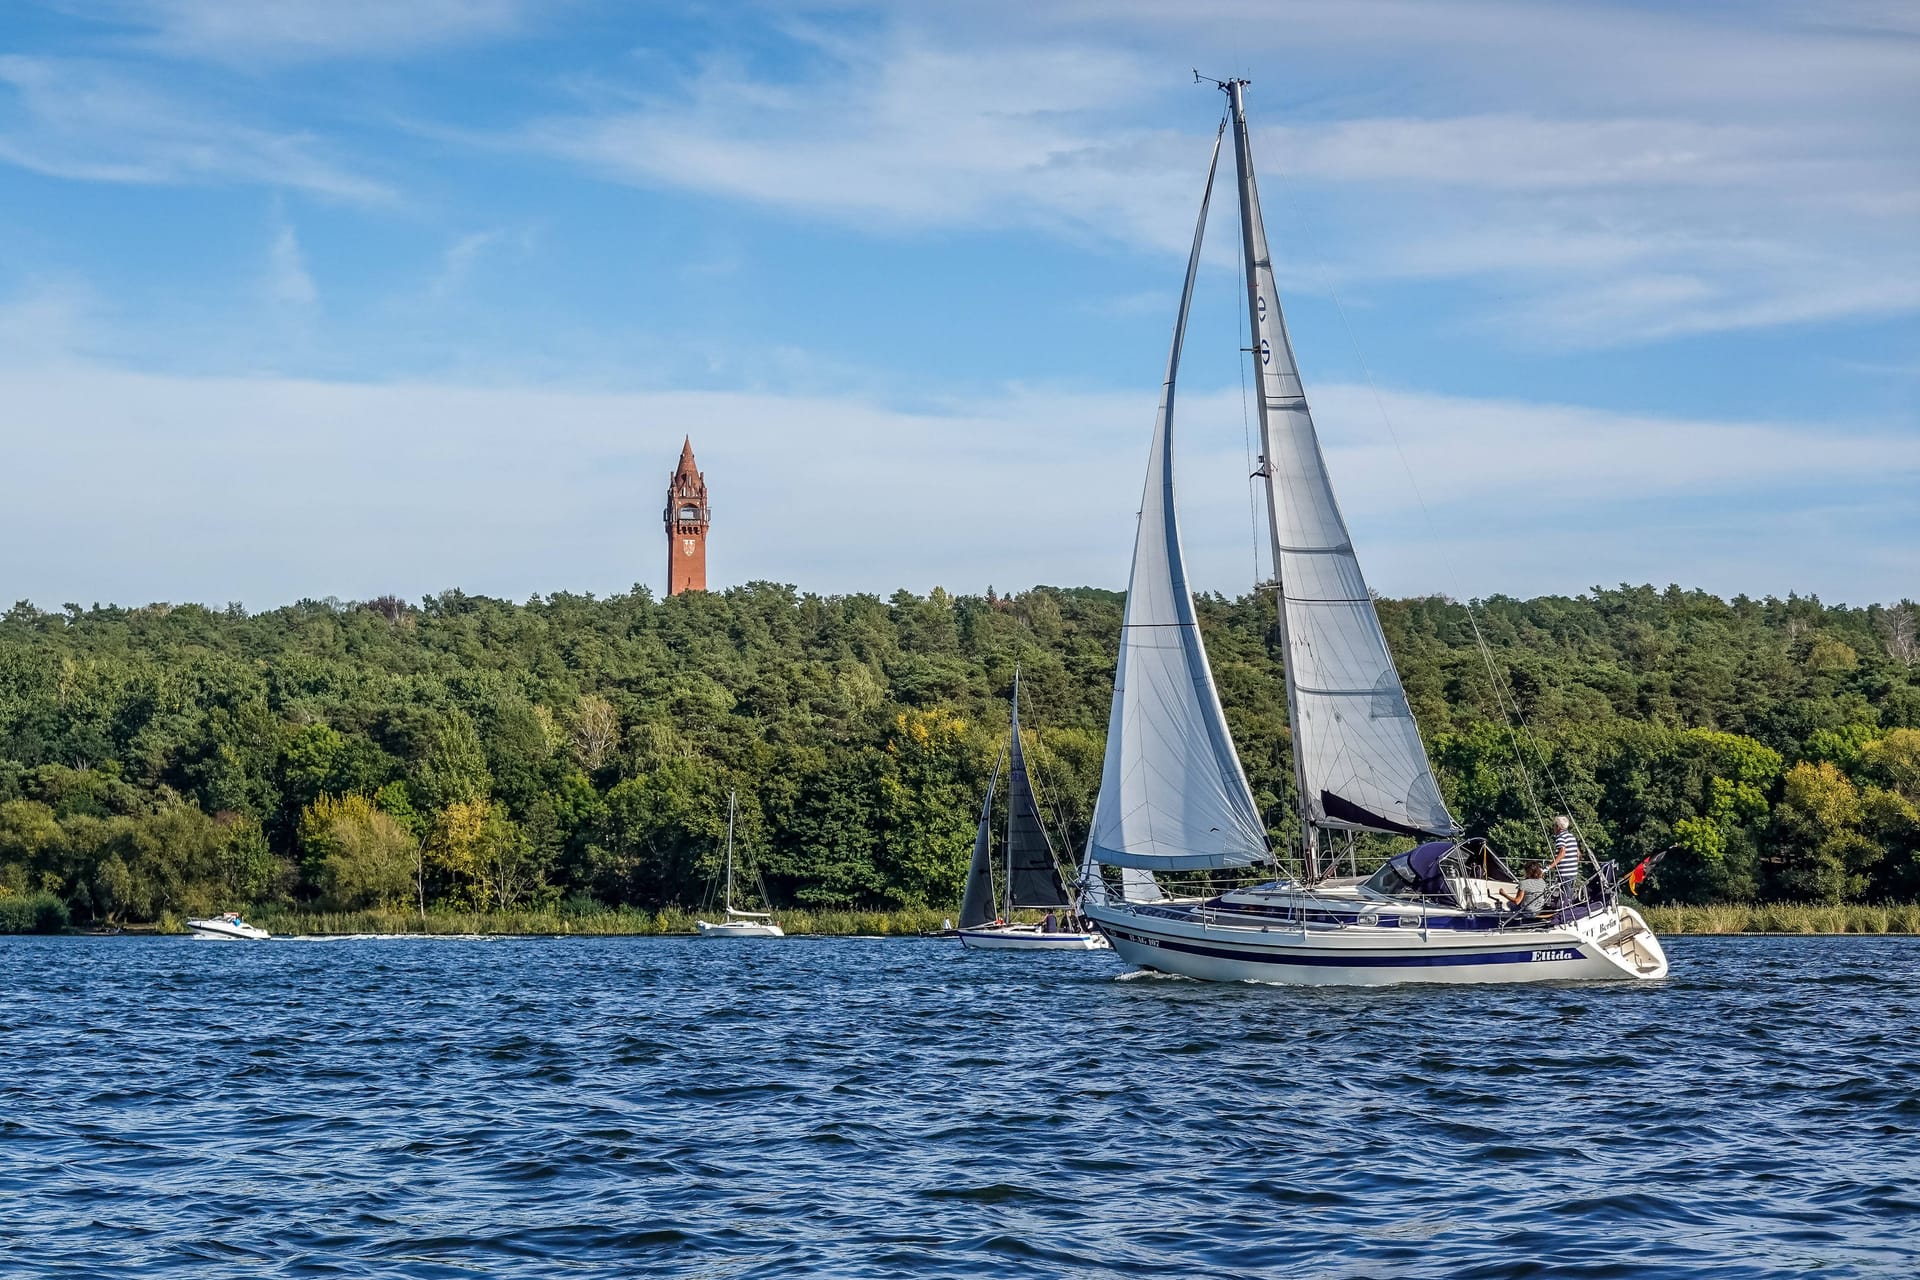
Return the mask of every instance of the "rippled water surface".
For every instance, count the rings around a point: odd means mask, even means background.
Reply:
[[[1656,986],[1292,989],[1121,977],[1114,956],[973,954],[937,940],[222,941],[0,938],[0,1269],[11,1275],[1374,1276],[1920,1275],[1920,942],[1904,939],[1673,939],[1674,978]]]

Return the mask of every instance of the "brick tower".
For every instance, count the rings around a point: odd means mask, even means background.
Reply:
[[[711,517],[704,477],[697,468],[689,437],[684,443],[678,466],[670,479],[664,516],[669,548],[668,596],[689,590],[706,591],[706,540]]]

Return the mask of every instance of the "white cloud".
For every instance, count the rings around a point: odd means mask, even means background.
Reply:
[[[714,576],[723,583],[767,577],[825,591],[1124,582],[1153,394],[1076,394],[1021,388],[912,413],[845,396],[667,391],[599,395],[544,388],[153,376],[94,366],[0,370],[13,499],[0,513],[0,595],[42,600],[244,599],[257,606],[303,596],[415,595],[449,586],[513,597],[559,589],[615,591],[636,580],[659,584],[661,545],[655,500],[687,431],[715,488]],[[1407,455],[1403,466],[1367,390],[1331,385],[1315,394],[1333,472],[1374,586],[1390,594],[1572,591],[1597,582],[1653,580],[1764,594],[1798,590],[1860,600],[1911,594],[1906,551],[1920,533],[1906,495],[1920,479],[1920,442],[1911,433],[1622,415],[1578,408],[1391,392],[1384,399]],[[1200,586],[1238,593],[1252,580],[1253,548],[1236,390],[1186,395],[1180,461],[1189,554]],[[1409,493],[1409,466],[1433,513],[1430,525]],[[1858,518],[1832,514],[1841,493]]]
[[[429,288],[430,295],[444,297],[458,292],[467,282],[479,260],[510,240],[506,233],[496,228],[459,235],[454,238],[441,255],[441,265]],[[523,248],[526,242],[523,236],[519,241]]]
[[[287,307],[303,308],[312,306],[318,299],[317,287],[308,269],[294,226],[283,221],[276,228],[269,247],[265,284],[266,293],[272,301]]]
[[[90,181],[143,184],[242,183],[299,190],[364,205],[391,202],[391,189],[328,158],[325,147],[305,133],[275,131],[240,122],[214,105],[194,105],[146,85],[110,65],[58,58],[0,55],[0,159],[46,175]]]
[[[716,61],[667,95],[611,98],[595,114],[548,119],[528,129],[528,144],[581,162],[615,180],[694,189],[874,223],[918,226],[1011,225],[1041,220],[1084,224],[1111,205],[1097,197],[1086,199],[1087,214],[1076,215],[1069,190],[1076,180],[1117,168],[1131,173],[1154,141],[1123,134],[1104,142],[1086,127],[1085,114],[1126,98],[1140,71],[1134,59],[1091,48],[946,50],[908,39],[882,45],[835,41],[819,49],[835,66],[816,84],[794,85],[758,79],[740,67]]]

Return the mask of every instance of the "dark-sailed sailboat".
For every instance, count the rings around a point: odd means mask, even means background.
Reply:
[[[1102,950],[1109,944],[1096,930],[1067,928],[1062,917],[1073,915],[1075,904],[1062,877],[1041,813],[1021,743],[1019,721],[1019,677],[1016,671],[1011,705],[1009,738],[996,765],[982,805],[957,932],[963,944],[972,948],[1010,950]],[[1002,764],[1008,765],[1008,811],[1000,894],[996,896],[991,846],[993,802]],[[1017,910],[1043,910],[1053,916],[1055,928],[1013,922]]]

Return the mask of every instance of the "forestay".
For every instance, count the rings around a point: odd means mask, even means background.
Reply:
[[[1254,175],[1239,82],[1230,85],[1250,307],[1270,512],[1298,781],[1306,818],[1314,826],[1446,835],[1459,831],[1439,792],[1329,479],[1279,304]]]
[[[1093,817],[1090,859],[1121,867],[1181,869],[1242,866],[1267,857],[1264,826],[1235,752],[1209,670],[1186,575],[1175,508],[1172,439],[1176,381],[1220,147],[1217,136],[1185,278],[1149,460],[1123,622],[1101,786]]]

